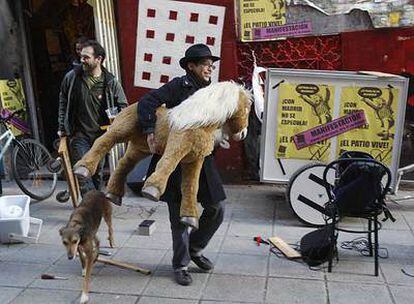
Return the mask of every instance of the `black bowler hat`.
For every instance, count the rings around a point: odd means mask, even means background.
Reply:
[[[188,48],[185,53],[185,57],[181,58],[179,62],[180,66],[184,69],[188,68],[187,67],[187,63],[191,61],[197,60],[203,58],[210,59],[214,62],[220,60],[220,57],[214,56],[212,55],[211,51],[207,45],[203,44],[195,44]]]

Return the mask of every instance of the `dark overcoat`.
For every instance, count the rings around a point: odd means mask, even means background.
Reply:
[[[167,108],[172,108],[178,105],[198,90],[198,86],[188,75],[175,78],[160,88],[152,91],[145,95],[138,103],[138,113],[140,125],[144,133],[148,134],[154,132],[156,119],[156,108],[165,103]],[[222,184],[222,182],[215,164],[213,155],[210,155],[205,158],[201,172],[199,182],[198,201],[209,204],[214,204],[226,198]],[[161,198],[163,201],[176,201],[181,199],[181,168],[179,164],[174,172],[170,175],[165,193]],[[150,176],[155,170],[156,165],[161,157],[160,155],[153,155],[148,171],[147,176]]]

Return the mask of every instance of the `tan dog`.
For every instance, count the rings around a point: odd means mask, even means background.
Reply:
[[[103,217],[108,227],[108,231],[109,235],[108,239],[111,247],[114,245],[112,223],[112,208],[111,203],[107,200],[102,192],[94,190],[87,193],[78,207],[73,212],[70,217],[69,221],[66,226],[61,228],[59,232],[61,236],[63,244],[67,251],[68,259],[73,259],[78,252],[82,266],[82,273],[84,278],[80,303],[87,303],[89,298],[88,296],[90,279],[93,266],[98,257],[99,241],[96,235]]]

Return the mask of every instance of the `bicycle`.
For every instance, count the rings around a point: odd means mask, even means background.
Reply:
[[[18,110],[6,116],[0,115],[0,127],[4,128],[5,132],[1,133],[0,138],[0,142],[5,141],[5,144],[1,147],[0,156],[0,161],[11,145],[14,145],[12,156],[11,167],[13,176],[17,184],[22,191],[30,197],[39,201],[49,198],[55,191],[58,176],[58,172],[51,172],[48,165],[53,159],[47,148],[37,141],[33,139],[21,139],[16,138],[6,123],[12,121],[13,117],[22,112],[24,110]]]

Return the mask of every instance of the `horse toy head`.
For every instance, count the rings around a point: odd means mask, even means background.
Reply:
[[[226,122],[225,126],[229,133],[232,134],[232,139],[238,141],[246,139],[247,133],[248,123],[251,106],[252,94],[242,86],[239,86],[239,96],[237,109],[230,118]]]

